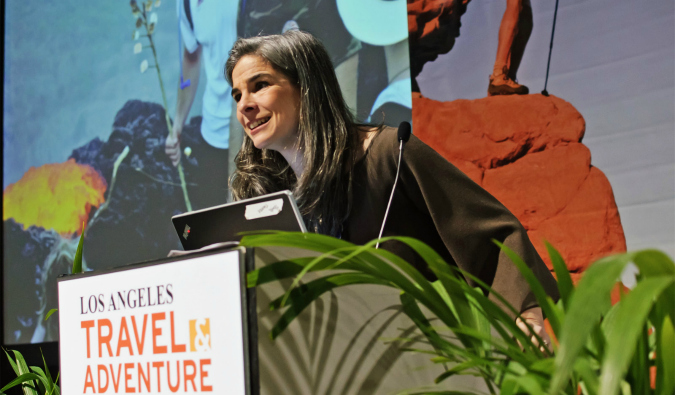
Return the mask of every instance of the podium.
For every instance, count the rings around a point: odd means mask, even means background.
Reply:
[[[135,392],[158,393],[277,394],[388,394],[431,387],[443,368],[430,362],[431,355],[405,351],[406,348],[430,348],[411,320],[402,313],[398,294],[394,289],[371,285],[359,285],[337,289],[311,304],[273,341],[269,332],[285,310],[271,312],[268,303],[283,294],[293,280],[278,281],[245,290],[245,272],[279,260],[303,256],[315,256],[314,252],[282,247],[246,249],[240,248],[219,249],[102,271],[64,277],[59,280],[59,300],[61,380],[63,393],[122,393]],[[481,388],[479,381],[463,377],[461,382],[452,380],[454,390]]]

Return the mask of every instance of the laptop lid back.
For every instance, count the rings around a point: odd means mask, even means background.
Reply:
[[[239,233],[244,232],[268,230],[307,232],[306,228],[296,203],[290,191],[279,192],[178,215],[172,217],[172,221],[185,251],[198,249],[212,244],[233,241],[239,241],[242,237]]]

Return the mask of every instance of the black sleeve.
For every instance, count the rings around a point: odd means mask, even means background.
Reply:
[[[495,198],[431,148],[412,135],[405,147],[399,181],[409,199],[423,212],[428,212],[445,246],[457,265],[492,286],[493,290],[503,296],[517,310],[521,312],[537,305],[535,298],[523,276],[509,258],[493,243],[492,239],[498,240],[514,251],[528,264],[547,292],[555,300],[559,299],[558,289],[554,278],[532,245],[526,231],[516,217]]]

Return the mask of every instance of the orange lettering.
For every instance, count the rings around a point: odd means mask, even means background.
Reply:
[[[132,344],[131,342],[125,317],[121,317],[120,332],[118,341],[118,345],[116,353],[116,356],[120,356],[120,352],[122,347],[128,348],[130,356],[133,356]]]
[[[188,380],[192,383],[192,387],[194,392],[198,392],[197,391],[194,380],[195,380],[196,375],[196,367],[195,363],[191,360],[184,360],[184,384],[185,392],[189,391],[188,390],[187,388]],[[192,371],[189,375],[187,369],[188,365],[192,367]]]
[[[162,335],[162,329],[157,327],[156,326],[157,321],[165,319],[165,312],[159,313],[152,313],[152,324],[153,346],[153,354],[167,353],[167,346],[157,346],[157,337]]]
[[[90,358],[90,334],[89,329],[95,326],[95,324],[94,320],[90,320],[86,321],[82,321],[81,324],[81,328],[86,329],[86,333],[87,351],[87,358]]]
[[[141,363],[137,363],[138,375],[138,385],[139,393],[142,392],[141,381],[142,378],[145,384],[147,392],[151,392],[150,381],[150,364],[148,361],[147,366],[147,376],[144,372]]]
[[[135,317],[131,315],[131,320],[134,331],[135,338],[137,346],[138,354],[142,355],[143,353],[145,338],[147,319],[147,314],[144,314],[143,319],[142,332],[139,340],[137,325],[136,324]]]
[[[125,381],[125,392],[128,393],[134,393],[136,392],[134,387],[130,387],[129,385],[129,381],[132,377],[132,376],[129,372],[129,368],[133,369],[134,365],[133,363],[125,363],[124,365]]]
[[[170,317],[171,339],[171,347],[172,353],[185,352],[186,350],[186,345],[184,344],[176,344],[175,341],[175,336],[174,315],[174,311],[170,312]]]
[[[106,392],[109,384],[109,379],[108,372],[105,366],[106,365],[98,365],[97,370],[98,368],[98,393],[102,393]],[[102,378],[101,374],[102,370],[105,374],[105,386],[102,386]]]
[[[179,390],[180,384],[180,366],[179,361],[176,361],[177,370],[176,371],[177,381],[174,387],[171,382],[170,367],[170,363],[171,362],[167,361],[167,379],[169,387],[171,391],[172,392],[176,392]]]
[[[115,376],[112,364],[109,364],[110,369],[110,373],[112,380],[111,380],[113,384],[115,391],[116,394],[118,391],[121,375],[121,364],[118,364],[117,380],[115,380]]]
[[[98,319],[98,340],[99,358],[103,357],[102,356],[102,347],[104,343],[106,345],[109,353],[109,356],[113,357],[112,349],[110,343],[112,336],[112,325],[109,319]],[[102,326],[106,326],[108,329],[108,334],[105,336],[103,336],[102,331]]]
[[[161,383],[160,368],[164,366],[164,362],[162,361],[155,361],[157,362],[153,362],[152,365],[157,371],[157,381],[158,387],[157,392],[160,393],[161,393]]]
[[[86,393],[87,389],[91,387],[93,393],[97,393],[93,382],[93,377],[92,375],[90,366],[87,366],[86,374],[85,379],[85,383],[83,393]]]
[[[209,372],[204,370],[205,365],[206,366],[210,366],[211,364],[211,359],[201,359],[200,361],[200,365],[201,391],[204,392],[211,392],[212,390],[212,386],[210,385],[205,385],[204,383],[204,379],[208,377]]]

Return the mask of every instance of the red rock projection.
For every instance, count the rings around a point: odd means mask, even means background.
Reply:
[[[471,0],[407,0],[408,23],[409,31],[410,62],[412,81],[412,88],[415,93],[420,91],[415,79],[421,71],[425,63],[436,59],[438,55],[448,53],[454,45],[456,37],[460,35],[461,24],[460,19],[466,10],[467,3]]]
[[[439,102],[413,94],[413,118],[415,135],[431,146],[505,204],[523,223],[535,247],[551,268],[543,240],[547,240],[558,249],[566,261],[575,282],[588,265],[602,256],[626,251],[625,238],[611,187],[605,175],[591,164],[591,152],[581,143],[585,130],[585,122],[581,114],[569,103],[557,97],[537,95],[513,96],[498,96],[474,100],[458,100],[450,102]]]

